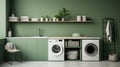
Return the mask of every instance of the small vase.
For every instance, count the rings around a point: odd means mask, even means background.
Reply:
[[[56,21],[56,17],[53,17],[53,21]]]
[[[48,21],[48,18],[45,18],[45,21]]]
[[[41,16],[40,21],[44,21],[44,18],[42,17]]]
[[[56,21],[59,21],[59,18],[56,18]]]
[[[64,18],[62,18],[61,21],[64,21]]]

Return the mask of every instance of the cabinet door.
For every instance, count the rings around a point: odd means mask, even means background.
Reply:
[[[37,60],[37,51],[36,47],[37,49],[36,39],[32,38],[24,38],[20,39],[16,39],[16,43],[18,48],[22,51],[23,60],[27,60],[25,61],[31,60],[29,61]]]
[[[43,39],[44,38],[38,38],[37,41],[37,56],[38,60],[45,61],[49,60],[48,59],[48,39],[47,38]]]
[[[23,39],[19,38],[16,38],[15,40],[15,44],[17,48],[21,50],[22,54],[22,60],[27,60],[27,55],[26,52],[27,54],[26,47],[27,47],[26,40],[28,39],[23,38],[25,39],[21,38]]]
[[[27,59],[31,61],[32,60],[33,61],[37,60],[37,42],[35,38],[28,38],[26,41],[26,46],[27,44],[26,49],[26,51]]]

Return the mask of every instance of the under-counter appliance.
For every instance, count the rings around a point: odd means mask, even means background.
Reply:
[[[48,39],[48,60],[51,61],[64,61],[64,39]]]
[[[99,51],[100,53],[99,46],[99,40],[82,40],[82,60],[85,61],[99,61]]]

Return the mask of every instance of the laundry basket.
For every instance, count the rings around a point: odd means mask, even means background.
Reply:
[[[68,51],[67,55],[67,59],[71,60],[75,60],[79,58],[78,57],[79,55],[77,50],[71,50],[73,51]]]
[[[109,54],[109,59],[108,57],[109,61],[112,61],[117,62],[118,60],[118,55],[114,53],[113,54]]]

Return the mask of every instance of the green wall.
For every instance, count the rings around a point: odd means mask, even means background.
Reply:
[[[7,37],[6,36],[6,0],[0,0],[0,39]]]
[[[51,17],[51,18],[56,14],[58,10],[64,7],[70,10],[71,14],[71,19],[69,20],[75,20],[77,15],[81,15],[81,16],[85,15],[93,20],[93,22],[91,23],[11,23],[13,32],[14,37],[15,36],[38,36],[39,32],[39,28],[43,29],[43,35],[46,36],[70,36],[73,34],[71,33],[77,32],[82,34],[86,36],[102,36],[102,18],[114,18],[115,20],[116,33],[116,37],[117,51],[119,54],[120,56],[120,41],[119,43],[120,37],[120,31],[118,30],[120,26],[120,13],[119,15],[120,10],[119,6],[120,6],[119,2],[120,2],[119,0],[11,0],[11,11],[14,11],[16,15],[20,17],[21,16],[29,16],[30,18],[35,17],[40,18],[41,16],[45,16],[47,15]],[[106,45],[105,49],[107,47]]]
[[[34,17],[41,18],[39,17],[48,15],[52,18],[57,12],[60,9],[64,7],[70,10],[71,14],[71,20],[76,20],[76,16],[79,15],[85,15],[92,19],[94,21],[91,23],[14,23],[12,24],[14,28],[13,28],[15,32],[14,31],[14,36],[37,36],[39,28],[42,28],[44,32],[43,34],[46,36],[72,36],[70,35],[74,32],[77,32],[83,34],[87,36],[100,36],[102,35],[101,31],[102,32],[101,26],[102,22],[102,18],[106,17],[110,17],[115,18],[116,22],[119,22],[118,17],[119,17],[118,12],[119,12],[118,8],[119,5],[117,1],[111,0],[113,1],[105,0],[106,1],[102,0],[99,1],[95,0],[74,0],[76,1],[70,0],[59,0],[61,1],[55,0],[14,0],[12,4],[14,4],[12,9],[15,13],[16,15],[20,17],[21,16],[29,16],[30,18]]]

